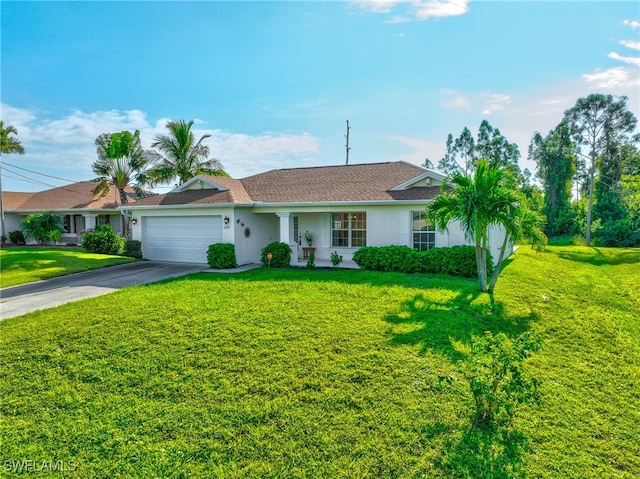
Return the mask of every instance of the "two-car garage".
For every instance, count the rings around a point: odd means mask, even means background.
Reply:
[[[207,263],[207,250],[209,245],[222,242],[222,220],[220,214],[211,216],[145,216],[141,218],[143,255],[146,259],[159,261],[197,263]]]

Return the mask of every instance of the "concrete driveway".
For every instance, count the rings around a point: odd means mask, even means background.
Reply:
[[[98,296],[129,286],[144,284],[204,271],[211,271],[208,265],[194,264],[167,263],[150,261],[140,261],[132,263],[108,267],[96,270],[73,274],[33,283],[0,289],[0,318],[4,319],[82,299]]]

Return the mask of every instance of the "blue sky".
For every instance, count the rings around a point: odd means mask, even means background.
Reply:
[[[16,127],[26,152],[23,156],[3,156],[3,190],[8,191],[36,191],[66,184],[64,180],[92,179],[91,163],[96,159],[94,140],[101,133],[140,129],[145,149],[170,119],[196,120],[196,134],[211,133],[210,150],[232,176],[239,178],[274,168],[344,164],[346,120],[350,120],[350,164],[401,160],[420,165],[428,157],[436,163],[444,153],[447,133],[458,135],[466,125],[475,134],[483,118],[520,146],[522,167],[534,168],[526,159],[528,143],[536,130],[546,134],[578,98],[595,92],[629,96],[629,108],[640,118],[640,9],[637,2],[429,0],[417,1],[259,1],[17,2],[1,1],[1,120]],[[62,179],[57,179],[10,167],[6,163]]]

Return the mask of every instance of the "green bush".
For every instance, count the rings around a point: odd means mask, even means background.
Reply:
[[[207,261],[211,268],[218,269],[227,269],[236,267],[237,263],[235,251],[235,246],[232,244],[220,243],[209,245],[207,255]]]
[[[141,247],[141,242],[137,240],[127,240],[125,244],[124,253],[123,251],[122,256],[130,257],[140,259],[143,257]]]
[[[519,404],[539,403],[538,387],[540,382],[535,378],[525,378],[522,362],[540,348],[540,341],[530,332],[526,332],[514,339],[510,339],[503,332],[494,336],[488,330],[483,337],[473,337],[471,354],[467,363],[465,373],[474,401],[475,411],[473,422],[476,426],[493,428],[497,424],[509,425]]]
[[[280,267],[286,267],[290,265],[291,257],[291,249],[288,244],[280,242],[273,242],[261,250],[261,261],[265,266]],[[267,258],[269,251],[272,255],[272,258],[270,262]]]
[[[606,222],[598,229],[594,233],[594,237],[595,241],[598,246],[623,247],[636,247],[640,246],[640,230],[636,229],[634,231],[630,218],[624,218],[616,221],[610,220]]]
[[[99,225],[93,231],[82,234],[82,247],[91,253],[102,254],[118,255],[122,254],[125,248],[126,240],[117,234],[110,225]]]
[[[477,276],[475,253],[475,246],[457,246],[445,248],[436,248],[422,252],[412,249],[407,246],[393,246],[373,247],[369,246],[358,249],[353,256],[353,260],[363,269],[377,271],[388,271],[408,273],[426,273],[445,274],[472,278]],[[492,274],[494,268],[491,254],[487,252],[487,268],[488,274]]]
[[[25,237],[22,231],[18,230],[9,233],[9,238],[12,243],[18,245],[24,245],[25,243]]]
[[[338,253],[337,251],[333,251],[330,256],[331,262],[333,267],[335,268],[337,267],[341,264],[343,260],[343,256]]]
[[[309,253],[308,259],[306,264],[306,268],[309,269],[315,269],[315,255],[313,251]]]
[[[418,272],[422,270],[419,252],[406,246],[386,246],[380,247],[366,246],[357,250],[353,256],[353,261],[357,263],[360,268],[368,270],[390,272],[400,272],[409,273]]]
[[[472,278],[477,276],[477,266],[474,246],[459,245],[459,246],[436,248],[421,253],[421,259],[423,263],[423,267],[422,271],[429,273],[442,274]],[[491,253],[487,250],[487,271],[488,275],[492,275],[494,268],[493,261]]]
[[[57,216],[53,215],[49,212],[45,211],[45,212],[31,214],[21,221],[21,225],[26,237],[34,240],[41,244],[50,239],[52,234],[54,238],[57,230],[61,236],[64,231],[61,225],[61,218]]]

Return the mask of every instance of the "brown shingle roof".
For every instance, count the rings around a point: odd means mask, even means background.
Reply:
[[[404,162],[391,162],[387,163],[363,164],[274,170],[246,178],[241,181],[252,200],[268,203],[344,202],[361,201],[390,201],[395,199],[390,189],[410,180],[426,172],[423,168]]]
[[[12,210],[19,209],[19,207],[31,197],[34,193],[19,192],[15,192],[5,191],[2,195],[3,206],[5,210]]]
[[[84,181],[69,185],[35,193],[19,193],[23,195],[29,195],[17,206],[12,209],[28,211],[56,210],[77,209],[114,209],[121,206],[118,191],[113,187],[107,196],[101,197],[93,194],[92,190],[96,187],[96,183],[89,181]],[[134,203],[138,197],[131,187],[126,189],[129,200],[129,204]],[[5,209],[10,209],[8,205]]]
[[[422,168],[405,162],[382,163],[300,168],[273,170],[239,180],[225,177],[203,177],[227,189],[225,192],[210,188],[196,189],[173,192],[138,200],[134,206],[180,205],[201,204],[248,204],[253,202],[274,203],[315,203],[406,200],[425,200],[433,198],[440,193],[440,186],[422,187],[414,187],[404,190],[391,191],[392,189],[421,175],[426,171]]]

